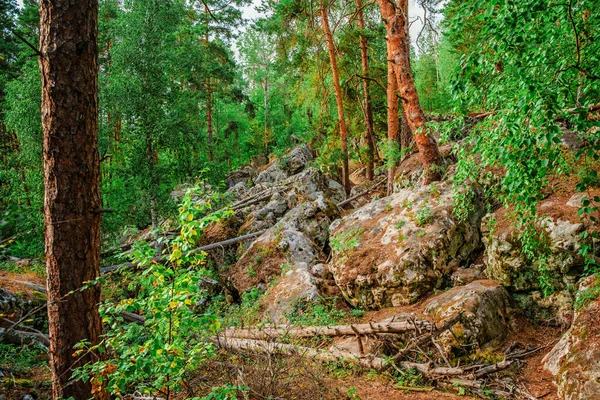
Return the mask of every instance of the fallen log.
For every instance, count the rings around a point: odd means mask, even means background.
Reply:
[[[513,364],[513,360],[504,360],[497,363],[489,365],[478,370],[474,374],[475,378],[478,379],[493,373],[498,372],[505,369],[509,367]]]
[[[465,375],[464,369],[456,367],[437,367],[433,366],[429,363],[401,362],[397,365],[402,369],[408,370],[413,369],[419,372],[424,376],[429,379],[435,380],[437,378],[441,377],[458,376]]]
[[[419,328],[431,328],[431,323],[424,321],[416,321],[416,323],[409,321],[401,321],[397,322],[371,323],[348,325],[298,327],[284,326],[257,328],[236,328],[224,330],[224,337],[265,340],[286,336],[300,338],[319,336],[342,336],[353,335],[351,336],[385,333],[403,333],[409,331],[414,331]]]
[[[33,332],[14,329],[8,328],[9,329],[0,328],[0,340],[10,344],[21,345],[36,343],[40,344],[46,347],[50,346],[48,335],[38,332]]]
[[[15,280],[4,277],[0,277],[1,280],[3,280],[15,283],[29,288],[35,291],[41,292],[44,293],[46,292],[46,288],[43,286],[35,284],[30,282],[18,280]]]
[[[265,353],[269,354],[276,353],[287,355],[298,355],[303,357],[307,357],[324,362],[331,361],[335,362],[344,361],[358,364],[365,367],[380,370],[385,366],[386,361],[382,358],[371,355],[367,355],[360,357],[353,353],[336,349],[334,350],[320,350],[307,347],[260,340],[232,338],[227,338],[229,339],[213,341],[218,347],[239,350],[246,350]]]
[[[124,311],[119,314],[125,321],[130,322],[134,322],[138,324],[143,325],[145,322],[145,317],[144,317],[140,315]]]

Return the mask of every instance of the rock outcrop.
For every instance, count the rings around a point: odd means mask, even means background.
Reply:
[[[308,269],[326,259],[323,249],[329,238],[329,234],[327,228],[339,214],[337,207],[321,193],[316,196],[316,200],[303,202],[288,212],[277,223],[256,239],[244,253],[236,264],[230,267],[227,273],[232,284],[238,291],[242,292],[259,283],[267,284],[279,274],[283,264],[293,265],[300,263],[305,263]]]
[[[519,235],[503,208],[485,217],[482,226],[483,240],[485,244],[484,260],[488,277],[499,281],[509,289],[519,307],[528,317],[538,321],[550,322],[567,327],[572,317],[573,295],[572,290],[583,269],[583,258],[577,255],[582,243],[581,233],[587,228],[577,213],[580,206],[579,193],[572,196],[553,195],[541,202],[538,208],[539,214],[545,216],[541,223],[545,233],[544,238],[550,251],[543,264],[545,284],[553,288],[554,293],[550,297],[544,296],[540,278],[540,265],[527,259],[523,252]]]
[[[586,279],[580,284],[579,291],[582,300],[587,299],[587,303],[577,310],[571,327],[543,360],[545,368],[555,376],[555,382],[558,388],[558,394],[561,399],[568,400],[600,399],[600,326],[598,322],[600,318],[600,278],[595,275]]]
[[[483,205],[475,189],[473,208],[468,218],[463,221],[453,214],[453,188],[450,181],[441,183],[401,190],[388,197],[373,201],[335,222],[331,225],[332,273],[345,298],[353,305],[370,309],[414,303],[430,290],[443,287],[452,273],[462,266],[468,265],[481,246],[480,235],[480,223],[483,212]]]

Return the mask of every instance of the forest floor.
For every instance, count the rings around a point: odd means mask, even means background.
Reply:
[[[287,392],[286,388],[274,386],[285,385],[290,386],[289,398],[308,399],[337,398],[381,400],[425,400],[434,396],[439,400],[463,399],[468,397],[456,395],[455,388],[436,388],[425,382],[403,383],[385,374],[358,368],[350,368],[339,365],[323,365],[319,362],[311,360],[294,361],[286,360],[273,370],[262,369],[255,366],[268,364],[259,359],[252,361],[253,369],[246,369],[246,379],[263,382],[264,389]],[[516,342],[526,346],[544,347],[521,361],[517,368],[512,368],[504,372],[505,377],[509,375],[511,381],[523,385],[531,395],[539,399],[557,400],[556,388],[552,383],[552,376],[542,368],[542,359],[562,333],[559,328],[532,324],[527,319],[516,316],[512,324],[512,329],[499,353]],[[2,344],[0,362],[1,379],[0,392],[6,395],[6,400],[21,400],[26,393],[37,399],[49,398],[50,376],[47,364],[47,353],[32,345],[20,347]],[[198,380],[207,388],[211,385],[221,384],[231,378],[234,373],[229,367],[242,359],[233,354],[221,354],[216,357],[214,364],[199,372]],[[12,281],[10,289],[28,298],[36,298],[35,292],[26,284],[43,285],[43,277],[38,273],[22,268],[16,272],[0,271],[0,279]],[[355,322],[364,323],[378,321],[404,313],[410,313],[421,318],[424,300],[411,306],[386,308],[376,311],[368,311]],[[280,381],[276,384],[268,381],[271,375]],[[262,398],[249,394],[249,398]]]

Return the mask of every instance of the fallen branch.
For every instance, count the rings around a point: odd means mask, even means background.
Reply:
[[[46,288],[43,286],[35,284],[30,282],[18,280],[15,280],[4,277],[0,277],[0,279],[11,282],[19,284],[29,288],[35,291],[46,293]]]
[[[478,379],[493,373],[495,373],[505,369],[509,367],[513,364],[513,360],[504,360],[499,362],[482,368],[478,370],[474,373],[475,378]]]
[[[247,329],[237,328],[229,329],[224,332],[225,337],[263,340],[276,338],[284,336],[295,337],[300,338],[318,336],[349,336],[364,335],[384,333],[403,333],[409,331],[415,331],[417,326],[421,328],[431,327],[431,323],[424,321],[416,321],[415,323],[407,321],[401,321],[399,322],[372,323],[349,325],[327,326],[293,327],[285,326],[276,327],[254,328]]]
[[[48,335],[43,334],[38,332],[32,332],[14,329],[12,328],[0,328],[0,339],[6,343],[18,345],[23,345],[27,344],[36,343],[40,344],[46,347],[50,346]]]
[[[144,317],[140,315],[124,311],[119,314],[125,321],[130,322],[134,322],[138,324],[143,325],[145,322],[145,317]]]
[[[385,182],[387,181],[387,177],[386,177],[366,190],[341,202],[337,204],[338,207],[342,207],[347,204],[356,199],[366,195],[371,192],[379,186],[380,186]]]
[[[407,346],[392,357],[392,362],[397,361],[404,357],[407,353],[413,349],[422,345],[433,339],[435,339],[442,333],[448,330],[458,322],[459,322],[462,316],[462,313],[455,316],[449,320],[444,323],[440,328],[435,328],[430,332],[424,335],[420,338],[415,340],[407,345]]]
[[[461,368],[455,367],[437,367],[433,366],[429,363],[401,362],[397,365],[402,369],[408,370],[413,369],[421,373],[421,374],[429,379],[435,380],[435,379],[440,377],[457,376],[465,375],[465,371]]]

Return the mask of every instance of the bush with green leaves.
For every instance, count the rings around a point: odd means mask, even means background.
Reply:
[[[472,129],[458,150],[459,161],[454,183],[459,186],[486,176],[486,171],[494,170],[498,176],[496,183],[487,186],[487,195],[502,202],[514,218],[524,254],[530,263],[538,265],[543,288],[546,293],[552,292],[544,265],[550,251],[543,237],[537,206],[550,186],[550,181],[578,174],[581,180],[576,190],[583,191],[600,184],[595,167],[600,156],[600,122],[589,113],[589,106],[597,104],[600,93],[600,18],[596,0],[558,3],[547,0],[518,0],[509,2],[498,0],[451,0],[445,8],[446,19],[445,28],[450,42],[461,56],[461,63],[453,89],[459,103],[457,110],[460,114],[486,111],[490,114]],[[565,150],[563,128],[572,131],[581,143],[580,149]],[[457,209],[468,207],[468,198],[458,198]]]
[[[91,347],[83,341],[77,351],[81,353],[88,351],[106,354],[101,360],[76,371],[75,377],[94,380],[104,385],[111,394],[120,395],[136,390],[141,393],[156,394],[172,398],[174,392],[180,390],[184,381],[214,354],[214,347],[207,338],[219,329],[220,323],[215,315],[197,311],[197,305],[206,295],[200,287],[200,279],[212,273],[204,267],[206,254],[195,250],[203,230],[209,224],[231,216],[231,210],[212,211],[211,198],[198,202],[193,201],[201,188],[195,188],[187,191],[179,210],[180,235],[168,244],[169,257],[167,262],[156,261],[154,250],[144,243],[137,244],[133,252],[133,261],[141,271],[137,272],[132,271],[126,272],[132,279],[128,289],[138,295],[122,300],[116,304],[107,301],[101,304],[101,315],[107,329],[99,345]],[[125,322],[122,312],[136,313],[145,317],[143,324]]]

